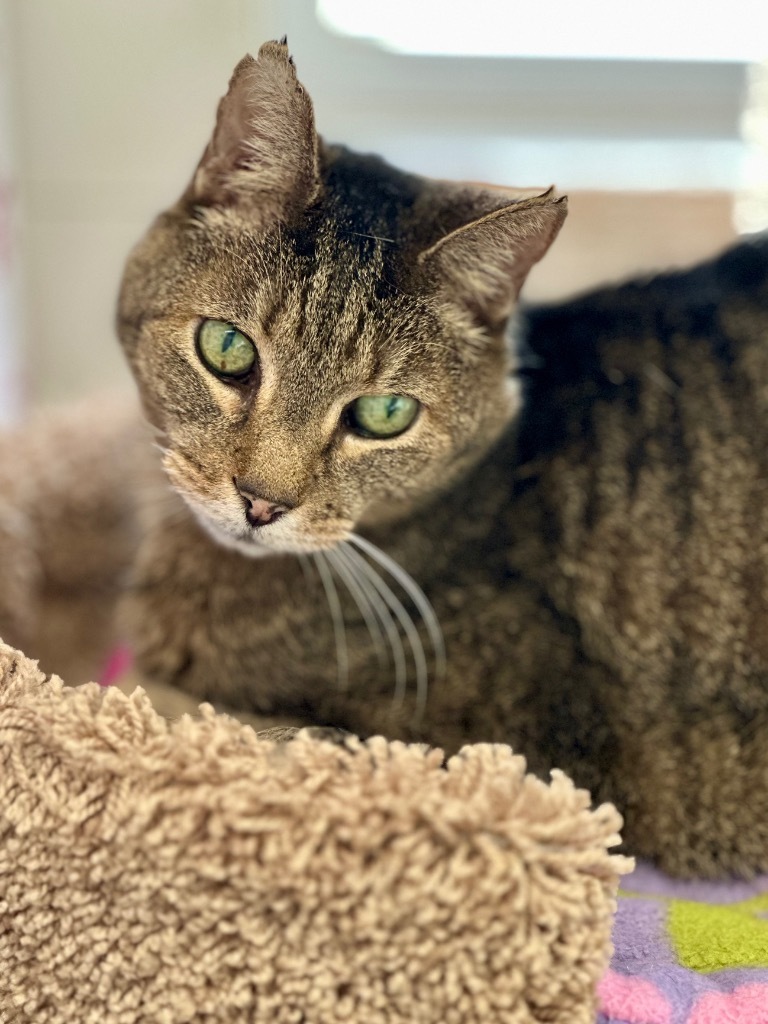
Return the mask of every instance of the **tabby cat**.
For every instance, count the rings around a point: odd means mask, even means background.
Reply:
[[[214,134],[182,199],[158,218],[128,260],[119,303],[119,332],[179,505],[148,520],[122,611],[139,667],[147,677],[260,716],[429,742],[452,752],[468,741],[509,742],[540,773],[557,766],[626,813],[626,847],[677,873],[707,875],[768,869],[768,245],[745,243],[707,266],[609,290],[557,307],[515,311],[528,270],[544,255],[566,217],[565,199],[424,180],[318,139],[311,106],[283,43],[270,43],[238,65],[219,110]]]

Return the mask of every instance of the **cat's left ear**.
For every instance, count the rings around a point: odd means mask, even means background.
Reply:
[[[184,198],[193,205],[223,207],[245,203],[265,226],[274,222],[288,222],[309,206],[319,194],[318,143],[311,100],[297,78],[293,62],[284,41],[264,43],[256,59],[247,55],[237,65],[230,81],[228,91],[219,104],[214,132]]]
[[[502,325],[512,311],[521,288],[532,266],[543,257],[559,232],[567,213],[567,197],[555,198],[553,188],[540,195],[511,203],[458,228],[442,238],[419,256],[419,260],[436,287],[464,305],[481,325],[494,329]]]

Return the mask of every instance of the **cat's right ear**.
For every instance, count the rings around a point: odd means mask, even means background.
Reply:
[[[245,56],[234,70],[227,93],[219,103],[215,129],[183,200],[198,207],[226,207],[247,204],[251,221],[256,217],[265,227],[276,222],[289,223],[316,199],[320,189],[318,162],[318,143],[311,100],[297,78],[294,65],[284,41],[264,43],[256,58]]]

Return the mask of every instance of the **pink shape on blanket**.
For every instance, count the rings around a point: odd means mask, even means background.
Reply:
[[[653,983],[645,979],[621,975],[609,969],[598,985],[598,991],[603,1011],[609,1018],[624,1021],[628,1024],[671,1024],[671,1008],[666,998]],[[702,1018],[698,1024],[710,1024],[711,1018]]]
[[[761,983],[743,985],[729,993],[711,992],[704,994],[693,1007],[688,1024],[768,1024],[768,985]]]

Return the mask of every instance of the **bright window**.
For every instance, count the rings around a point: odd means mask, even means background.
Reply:
[[[763,0],[732,0],[702,5],[701,0],[645,0],[641,3],[619,3],[615,0],[552,0],[544,4],[518,4],[503,0],[474,0],[468,4],[447,3],[443,0],[387,0],[387,4],[369,4],[354,0],[317,0],[318,18],[329,28],[349,36],[371,39],[387,50],[408,54],[497,57],[711,61],[753,62],[767,56],[768,8]]]

